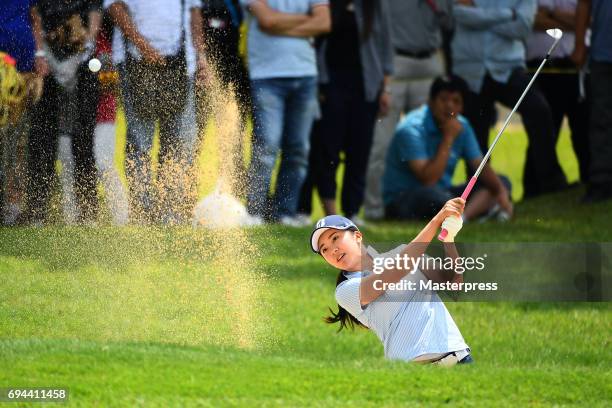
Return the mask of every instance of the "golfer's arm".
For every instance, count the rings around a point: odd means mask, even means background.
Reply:
[[[583,49],[586,47],[585,40],[586,33],[589,22],[591,10],[591,0],[579,0],[576,8],[575,19],[575,49]]]
[[[117,1],[108,8],[109,13],[115,23],[120,29],[127,40],[133,44],[140,50],[148,42],[139,32],[129,14],[127,5],[122,1]]]
[[[488,190],[495,196],[501,192],[505,188],[499,177],[495,173],[488,162],[483,169],[479,177]],[[469,166],[471,169],[475,169],[481,164],[481,159],[469,161]]]
[[[280,33],[287,36],[300,37],[311,37],[330,32],[331,30],[331,19],[329,7],[324,4],[316,6],[312,9],[312,13],[305,22],[295,27]]]
[[[421,270],[426,277],[430,280],[437,283],[446,282],[462,282],[463,280],[462,275],[455,273],[455,270],[439,269],[433,269],[427,268],[423,266]],[[453,265],[456,265],[455,261],[459,256],[456,246],[453,242],[444,243],[445,254],[445,258],[448,259],[449,258],[453,260]]]
[[[449,158],[452,142],[443,138],[434,157],[429,160],[411,160],[407,163],[410,169],[424,186],[433,186],[440,180],[444,173]]]
[[[360,300],[362,305],[366,305],[375,300],[386,291],[382,290],[375,287],[382,288],[381,283],[393,283],[398,282],[406,275],[414,271],[409,268],[392,268],[384,270],[380,275],[372,273],[362,280],[360,286]],[[425,252],[429,244],[436,234],[441,224],[437,214],[406,247],[400,254],[402,258],[407,257],[410,259],[416,259],[422,256]]]
[[[249,4],[248,9],[258,21],[259,28],[267,34],[282,35],[285,31],[290,30],[304,23],[308,20],[309,16],[305,14],[295,14],[279,12],[271,8],[264,1],[256,0]]]

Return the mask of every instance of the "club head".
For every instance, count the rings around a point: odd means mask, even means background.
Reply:
[[[554,29],[550,29],[546,30],[546,33],[550,36],[555,39],[560,39],[563,35],[563,33],[561,29],[555,28]]]

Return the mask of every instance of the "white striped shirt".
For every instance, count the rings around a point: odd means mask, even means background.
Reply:
[[[409,361],[428,354],[445,353],[462,350],[468,348],[459,330],[444,304],[435,292],[412,290],[399,290],[387,291],[373,302],[362,308],[360,302],[360,287],[362,272],[345,273],[347,280],[339,284],[336,289],[336,299],[338,304],[375,333],[384,345],[385,358]],[[414,274],[407,274],[402,280],[413,280],[418,285],[419,280],[427,281],[426,277],[420,270],[416,270]],[[402,245],[391,251],[379,256],[383,257],[392,257],[404,249],[406,245]]]

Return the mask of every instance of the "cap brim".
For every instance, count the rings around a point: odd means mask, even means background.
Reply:
[[[311,248],[313,252],[318,253],[319,253],[318,246],[318,241],[320,237],[325,231],[326,230],[330,228],[331,227],[322,227],[314,230],[311,235]]]
[[[342,230],[346,230],[351,228],[352,226],[348,225],[350,226],[342,227],[325,226],[323,227],[317,228],[312,232],[311,237],[311,248],[314,252],[318,254],[319,252],[318,240],[319,240],[321,236],[325,231],[329,229]]]

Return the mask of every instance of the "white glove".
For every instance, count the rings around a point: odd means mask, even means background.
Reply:
[[[454,216],[450,216],[445,218],[441,226],[442,228],[447,230],[447,235],[443,242],[454,242],[454,238],[461,229],[463,225],[463,221],[461,217]]]

